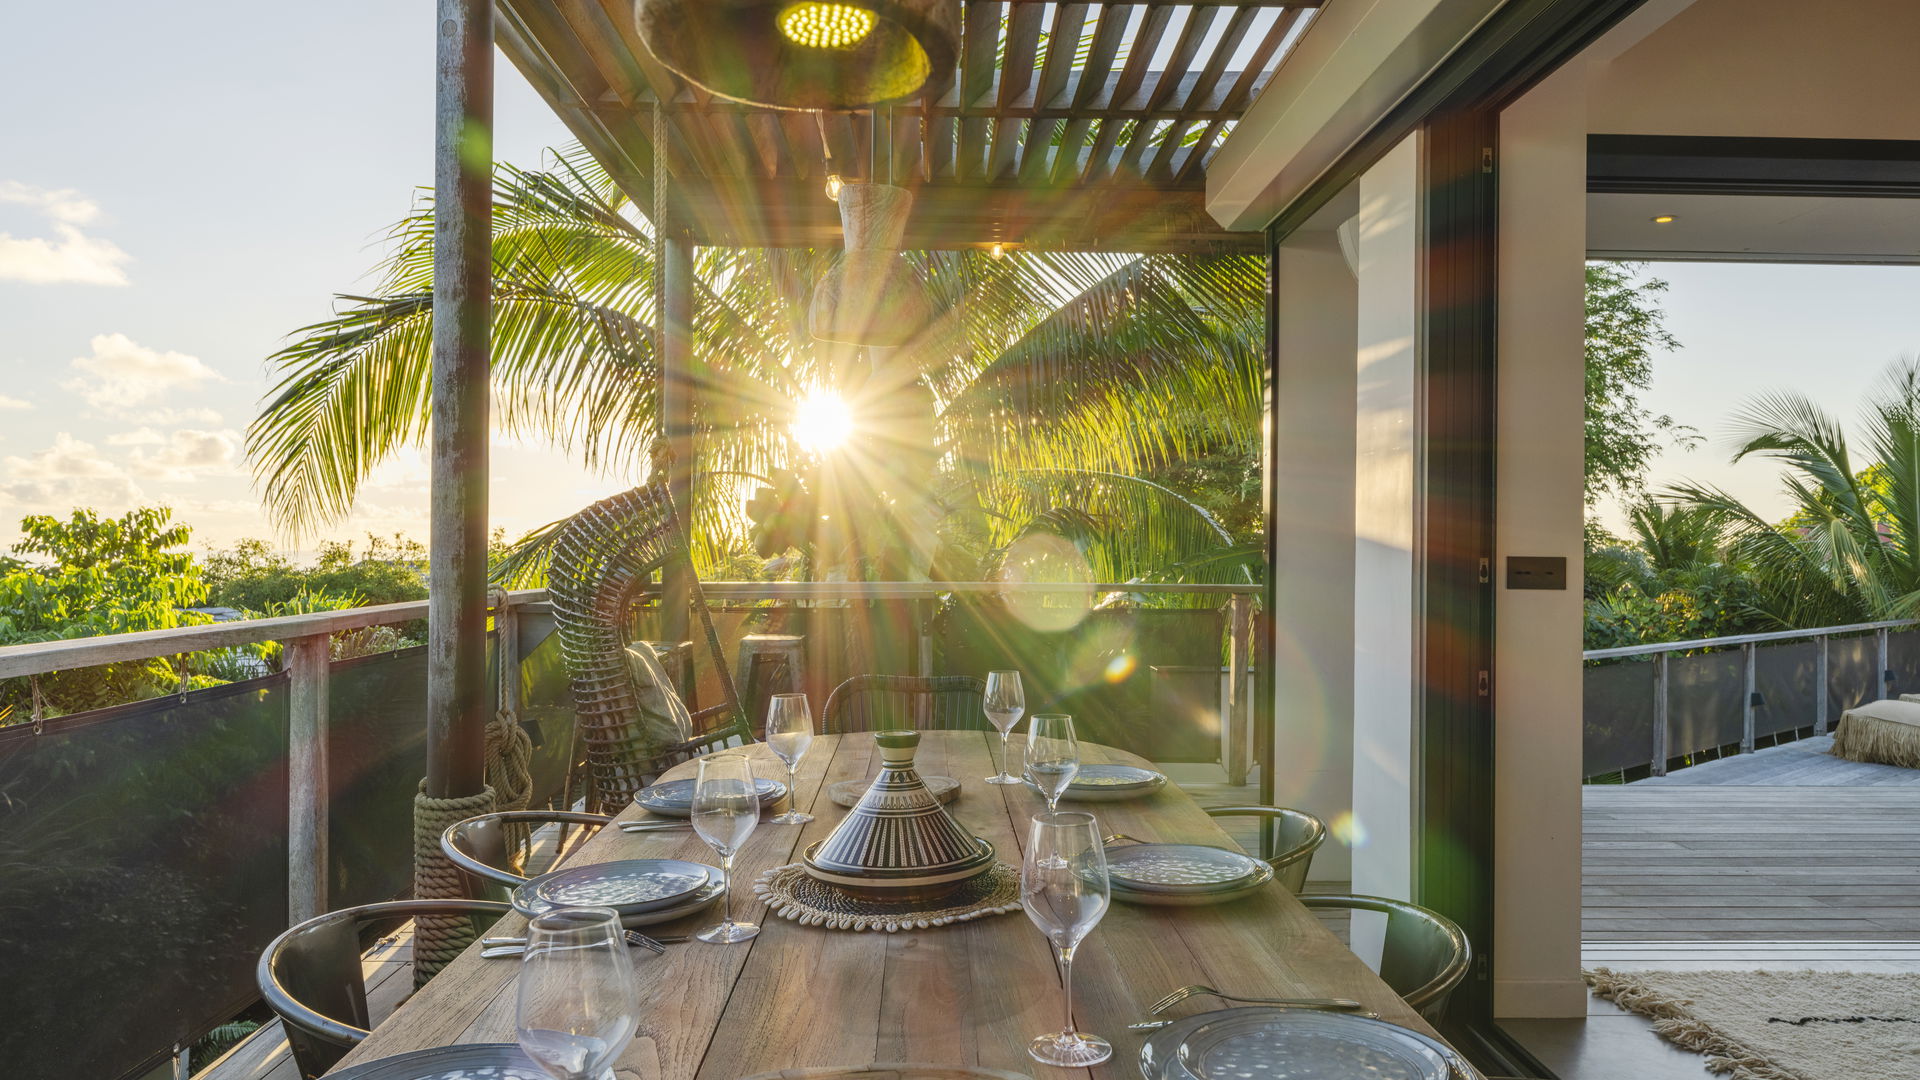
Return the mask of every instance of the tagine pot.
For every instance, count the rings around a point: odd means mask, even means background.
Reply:
[[[828,838],[806,849],[802,862],[808,875],[867,900],[903,902],[938,899],[994,865],[993,845],[963,829],[929,791],[913,765],[921,733],[912,730],[878,731],[873,736],[883,758],[882,770],[865,794]]]

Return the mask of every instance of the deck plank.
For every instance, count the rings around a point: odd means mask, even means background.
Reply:
[[[1920,771],[1845,761],[1826,752],[1831,740],[1819,737],[1720,760],[1623,786],[1583,787],[1583,936],[1591,952],[1614,943],[1920,942]]]

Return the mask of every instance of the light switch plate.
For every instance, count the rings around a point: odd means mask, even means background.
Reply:
[[[1564,590],[1568,588],[1567,575],[1567,560],[1563,557],[1535,557],[1509,556],[1506,561],[1507,566],[1506,587],[1513,590]]]

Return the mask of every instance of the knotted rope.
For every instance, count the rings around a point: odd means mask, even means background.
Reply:
[[[448,827],[466,818],[495,810],[495,792],[491,786],[474,795],[451,798],[434,798],[426,795],[424,779],[414,799],[414,875],[416,899],[463,898],[467,895],[464,875],[441,853],[440,837]],[[476,940],[470,918],[463,915],[422,915],[415,920],[413,958],[416,989],[424,984]]]

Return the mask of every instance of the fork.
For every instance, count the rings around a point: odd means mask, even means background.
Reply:
[[[492,958],[519,955],[525,951],[527,939],[523,937],[488,937],[481,940],[483,958]],[[654,938],[629,928],[622,934],[627,945],[645,948],[660,956],[666,952],[665,945],[687,941],[685,936],[661,938]]]
[[[1229,1001],[1245,1003],[1281,1005],[1303,1008],[1346,1011],[1364,1011],[1367,1007],[1357,1000],[1334,998],[1274,998],[1230,995],[1201,984],[1189,984],[1175,990],[1150,1007],[1149,1013],[1156,1016],[1182,1001],[1195,996],[1213,996]]]
[[[691,828],[691,822],[641,820],[643,821],[634,821],[618,822],[621,831],[629,833],[641,833]]]

